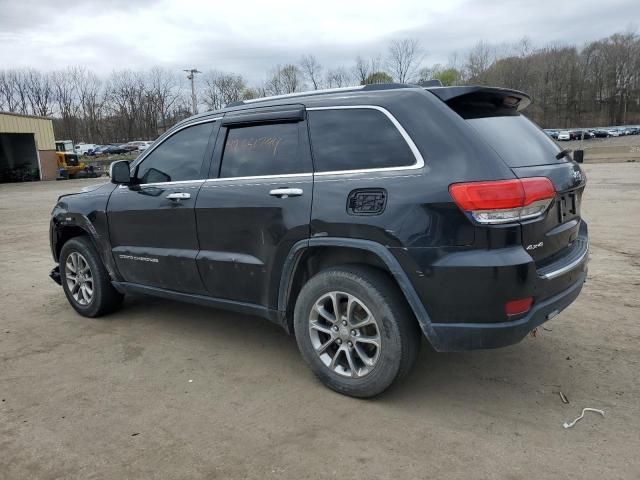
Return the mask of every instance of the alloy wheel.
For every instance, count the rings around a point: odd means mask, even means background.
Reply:
[[[74,299],[79,305],[86,306],[93,300],[94,288],[93,276],[89,265],[83,254],[73,251],[68,256],[65,265],[65,280],[69,291]]]
[[[363,301],[348,293],[338,291],[334,291],[323,295],[313,305],[309,318],[309,333],[312,345],[316,353],[325,366],[340,375],[353,378],[358,378],[368,375],[374,368],[380,355],[381,343],[380,330],[376,319]]]

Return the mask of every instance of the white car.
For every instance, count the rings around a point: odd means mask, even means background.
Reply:
[[[619,130],[615,129],[610,129],[606,132],[612,137],[619,137],[620,135],[620,134]]]
[[[133,141],[126,143],[127,147],[131,147],[135,148],[135,150],[141,151],[145,150],[150,146],[152,142],[148,141]]]
[[[151,146],[153,142],[151,141],[145,141],[141,143],[143,144],[141,145],[139,145],[138,148],[139,151],[143,151],[150,147]]]
[[[87,155],[96,148],[99,146],[95,144],[93,144],[81,143],[74,146],[74,153],[78,154],[79,155]]]
[[[569,131],[561,131],[558,135],[558,140],[559,140],[567,141],[571,139]]]

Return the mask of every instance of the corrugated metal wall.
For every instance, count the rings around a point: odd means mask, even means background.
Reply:
[[[53,125],[52,120],[42,117],[38,117],[5,113],[0,113],[0,133],[32,133],[35,135],[36,147],[39,150],[55,150],[55,140],[53,130]]]

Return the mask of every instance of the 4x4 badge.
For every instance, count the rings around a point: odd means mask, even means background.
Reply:
[[[545,244],[542,241],[536,244],[531,244],[526,247],[526,249],[527,251],[531,251],[541,247]]]
[[[573,177],[576,182],[581,182],[582,180],[582,174],[580,170],[574,170],[573,173]]]

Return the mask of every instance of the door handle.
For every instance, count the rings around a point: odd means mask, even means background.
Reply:
[[[269,195],[274,196],[281,198],[285,198],[299,196],[303,195],[303,190],[299,188],[277,188],[279,189],[274,189],[269,192]]]
[[[179,192],[175,192],[170,194],[166,196],[166,198],[173,201],[177,201],[185,199],[190,199],[191,197],[190,193]]]

